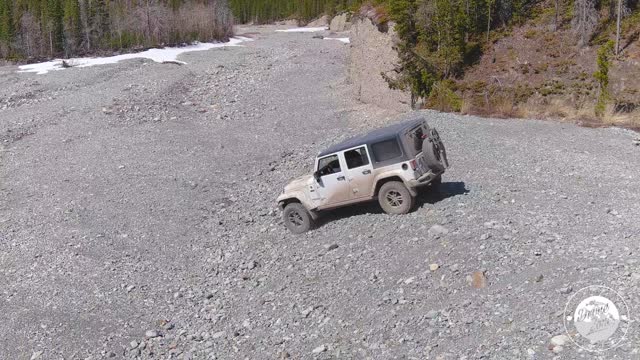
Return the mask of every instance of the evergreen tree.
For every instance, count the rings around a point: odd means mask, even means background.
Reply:
[[[65,54],[68,56],[78,48],[81,40],[81,25],[79,4],[77,0],[64,0],[64,15],[63,20],[64,24],[65,44]]]
[[[0,0],[0,57],[7,56],[11,53],[12,45],[14,41],[15,33],[15,29],[12,0]]]

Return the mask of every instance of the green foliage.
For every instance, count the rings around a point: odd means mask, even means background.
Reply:
[[[353,11],[363,4],[363,0],[229,0],[230,7],[238,23],[248,23],[250,22],[262,24],[290,18],[295,18],[304,21],[308,21],[318,17],[324,14],[333,15],[339,12],[352,10]]]
[[[538,88],[538,92],[543,96],[554,95],[559,95],[563,94],[565,90],[565,86],[561,81],[555,80],[551,80],[547,81]]]
[[[527,29],[529,30],[525,31],[524,36],[527,39],[532,39],[536,37],[537,35],[537,31],[534,29]]]
[[[388,5],[390,20],[396,23],[395,29],[400,40],[397,45],[397,49],[399,57],[398,72],[399,76],[392,78],[383,75],[392,89],[407,90],[411,92],[413,103],[418,98],[424,98],[429,95],[432,85],[439,80],[435,69],[433,65],[425,55],[430,55],[427,48],[428,44],[420,40],[420,35],[416,21],[415,15],[417,11],[417,4],[416,0],[390,0]]]
[[[48,0],[48,11],[52,22],[50,30],[52,34],[52,38],[53,50],[57,52],[63,49],[64,39],[65,41],[64,32],[64,28],[63,19],[64,13],[62,3],[62,1],[58,0]]]
[[[444,81],[461,77],[467,67],[477,63],[483,52],[483,44],[488,40],[503,36],[508,33],[510,27],[503,27],[509,23],[523,22],[531,13],[534,0],[388,0],[388,7],[391,20],[396,24],[395,29],[400,39],[397,49],[400,60],[396,71],[399,75],[393,78],[386,77],[391,88],[411,90],[413,99],[442,98],[442,89],[432,93],[436,83],[441,88]],[[491,31],[498,26],[502,26],[501,31]],[[427,104],[434,103],[429,100]]]
[[[610,60],[613,54],[614,44],[614,40],[610,40],[599,48],[597,58],[597,66],[598,70],[592,74],[599,85],[600,91],[595,109],[596,116],[601,117],[603,116],[609,96],[608,86],[609,82],[609,78],[608,74],[610,65]]]
[[[526,84],[518,84],[513,90],[513,104],[518,105],[516,104],[525,103],[535,92],[535,90],[531,88],[528,84],[524,83]]]
[[[7,59],[80,55],[102,49],[115,50],[136,47],[148,47],[194,41],[222,40],[231,34],[231,18],[224,0],[147,0],[143,1],[119,0],[0,0],[0,59]]]
[[[451,80],[444,80],[434,83],[431,88],[431,91],[427,99],[426,105],[430,108],[436,109],[441,111],[454,112],[460,112],[462,105],[462,99],[455,91],[455,83]]]
[[[7,41],[12,40],[15,32],[15,26],[13,16],[13,6],[12,1],[8,0],[0,0],[0,40]]]

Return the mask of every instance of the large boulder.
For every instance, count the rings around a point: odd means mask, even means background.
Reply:
[[[329,26],[329,21],[330,19],[328,15],[324,15],[319,18],[307,24],[307,27],[318,27]]]
[[[330,30],[336,32],[341,32],[350,30],[351,27],[350,16],[348,13],[343,13],[339,15],[336,15],[331,21],[329,27]]]
[[[276,22],[276,25],[293,26],[299,26],[299,21],[295,19],[287,19],[289,20],[280,21]]]

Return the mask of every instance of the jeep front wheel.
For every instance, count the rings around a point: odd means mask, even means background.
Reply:
[[[395,181],[391,181],[384,184],[380,189],[378,195],[378,200],[380,205],[385,212],[389,214],[405,214],[409,212],[413,205],[414,199],[407,188],[402,182]]]
[[[283,213],[283,218],[285,225],[292,233],[296,234],[300,234],[310,230],[313,225],[313,220],[311,216],[302,204],[298,203],[290,203],[285,206]]]

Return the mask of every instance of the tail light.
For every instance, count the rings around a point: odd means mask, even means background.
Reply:
[[[415,159],[412,160],[411,159],[409,163],[411,167],[411,169],[415,171],[417,168],[417,163]]]

